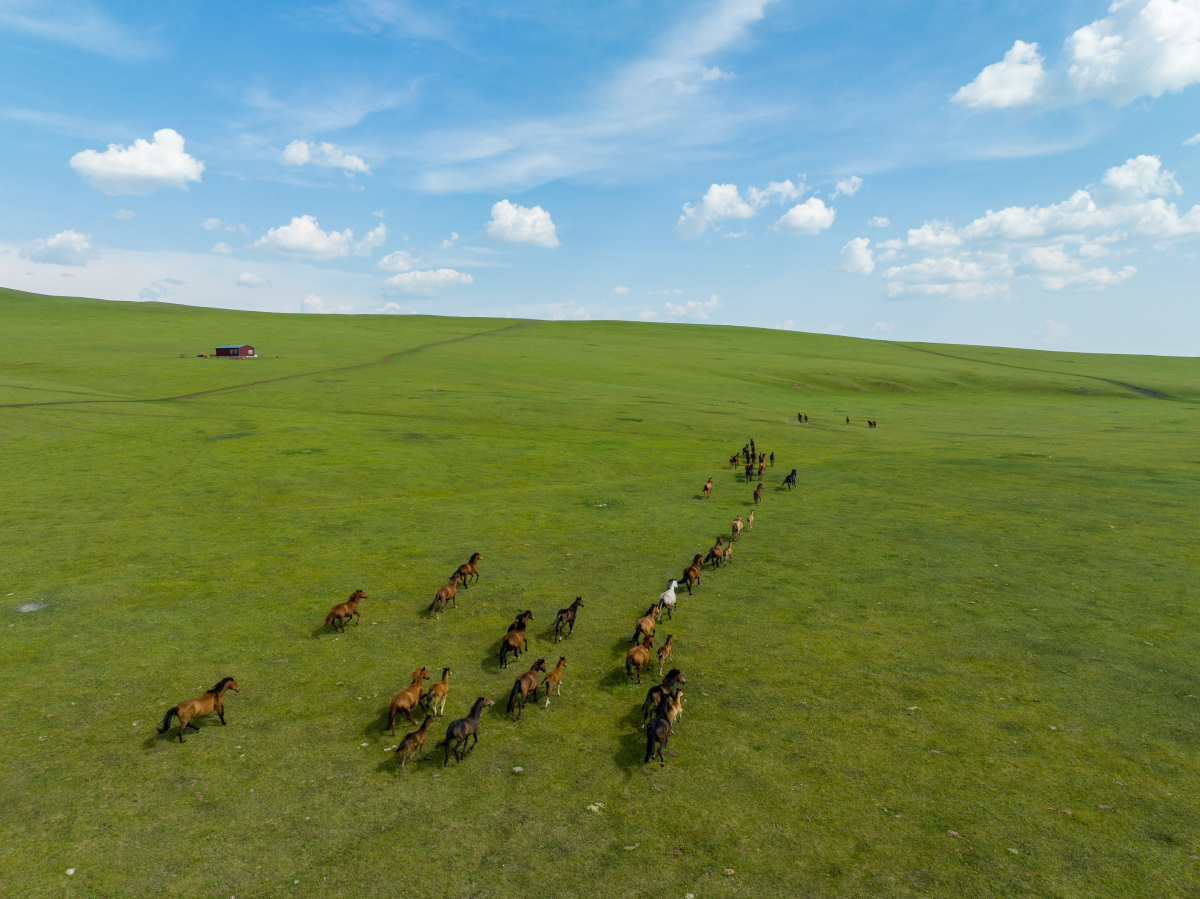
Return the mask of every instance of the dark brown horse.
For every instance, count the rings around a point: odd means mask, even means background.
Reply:
[[[763,491],[763,484],[760,482],[754,492],[753,497],[756,506],[758,504],[761,498]]]
[[[461,762],[465,756],[478,742],[479,719],[483,708],[494,705],[492,701],[480,696],[475,702],[467,717],[453,721],[448,727],[445,739],[436,745],[435,748],[445,748],[444,766],[448,764],[451,740],[455,743],[454,752],[457,762]],[[470,738],[474,738],[469,749],[460,750]]]
[[[421,760],[425,760],[424,751],[429,724],[436,719],[433,714],[427,714],[426,718],[417,731],[412,732],[404,736],[397,748],[397,756],[399,760],[399,767],[402,774],[404,772],[406,763],[419,751]]]
[[[223,697],[226,691],[240,692],[240,687],[232,677],[224,677],[214,687],[197,698],[185,701],[167,711],[157,729],[157,733],[164,734],[169,730],[173,717],[178,717],[179,723],[178,737],[180,742],[184,742],[183,733],[185,728],[200,729],[192,723],[192,719],[203,718],[215,711],[218,715],[222,725],[226,725],[223,709]]]
[[[559,610],[554,620],[553,625],[555,633],[553,642],[556,643],[560,641],[560,631],[564,628],[568,628],[567,638],[572,634],[577,615],[577,609],[583,605],[582,597],[578,597],[568,608]]]
[[[724,546],[722,537],[718,537],[717,543],[711,548],[703,560],[706,563],[710,563],[714,569],[720,566],[722,559]]]
[[[511,653],[518,659],[526,646],[526,630],[525,621],[519,618],[506,634],[502,641],[499,656],[501,668],[507,668],[507,657]]]
[[[729,461],[732,468],[736,469],[739,463],[740,459],[739,454],[735,454],[730,457]]]
[[[482,557],[480,553],[476,552],[471,555],[469,561],[459,566],[456,571],[454,576],[458,577],[465,589],[466,589],[469,578],[473,576],[477,582],[479,578],[478,568],[478,564]]]
[[[684,570],[683,574],[678,582],[688,587],[689,596],[691,595],[693,585],[698,585],[701,575],[701,567],[703,556],[700,554],[696,554],[691,565]]]
[[[456,594],[458,585],[460,582],[460,574],[456,571],[452,576],[448,584],[437,591],[433,601],[427,611],[434,614],[436,618],[440,618],[440,611],[444,609],[447,603],[451,603],[456,610]]]
[[[793,468],[790,473],[785,478],[782,484],[790,490],[797,485],[797,469]]]
[[[665,768],[665,760],[662,753],[666,745],[672,730],[670,718],[670,709],[673,696],[670,692],[662,696],[656,706],[654,716],[647,730],[647,749],[644,763],[649,763],[655,754],[656,747],[661,766]]]
[[[546,664],[544,659],[539,659],[529,670],[517,678],[511,691],[506,710],[507,714],[511,715],[515,709],[517,713],[517,720],[520,720],[529,692],[536,692],[539,682],[539,674],[546,672]]]
[[[519,628],[523,629],[527,628],[528,622],[535,618],[531,610],[518,613],[515,620],[508,628],[510,632]]]
[[[660,684],[653,687],[649,690],[642,707],[644,719],[643,728],[663,696],[671,694],[678,686],[686,683],[681,671],[673,668],[668,673],[666,677]]]
[[[326,627],[333,623],[335,631],[345,632],[345,622],[352,617],[359,623],[359,600],[366,597],[365,592],[360,589],[354,591],[346,602],[334,605],[328,614],[322,627]]]

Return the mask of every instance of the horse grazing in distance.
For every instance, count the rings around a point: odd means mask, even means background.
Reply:
[[[546,664],[544,659],[539,659],[529,670],[516,679],[508,701],[506,712],[511,715],[516,708],[517,714],[517,720],[520,720],[529,692],[535,692],[539,684],[539,673],[546,673]]]
[[[398,746],[397,751],[400,772],[403,773],[407,762],[419,751],[421,760],[425,760],[424,751],[429,724],[436,719],[433,714],[428,714],[418,730],[405,735]]]
[[[642,727],[644,728],[651,714],[665,695],[670,695],[678,686],[687,683],[679,669],[673,668],[668,673],[663,681],[658,685],[651,688],[648,692],[642,708],[644,718]]]
[[[756,507],[757,506],[761,498],[763,491],[763,484],[760,482],[754,492],[753,496]]]
[[[647,749],[644,763],[649,763],[655,754],[656,746],[661,768],[665,766],[665,760],[662,754],[671,733],[671,723],[669,717],[669,711],[672,698],[671,694],[665,694],[661,699],[656,707],[653,719],[647,729]]]
[[[449,689],[449,676],[451,669],[447,666],[443,671],[441,680],[432,685],[427,695],[428,707],[430,712],[439,715],[444,714],[444,709]]]
[[[492,701],[480,696],[475,702],[467,717],[453,721],[448,727],[445,739],[437,744],[435,748],[445,748],[445,755],[444,766],[448,764],[451,740],[455,743],[454,750],[456,762],[461,762],[464,757],[478,742],[479,719],[483,708],[494,705]],[[470,738],[474,738],[470,748],[463,750],[460,755],[460,750]]]
[[[553,643],[559,642],[560,636],[560,630],[564,628],[568,628],[567,638],[573,633],[573,629],[577,616],[577,609],[583,605],[582,597],[578,597],[568,608],[559,610],[555,618],[553,625],[555,632]]]
[[[669,583],[666,591],[663,592],[658,599],[656,609],[656,617],[660,622],[665,609],[668,619],[673,618],[673,611],[677,603],[675,592],[678,582],[672,578]]]
[[[345,602],[334,605],[328,613],[322,628],[327,627],[332,623],[335,631],[345,632],[345,624],[352,616],[359,624],[359,601],[367,595],[360,589],[354,591]]]
[[[506,634],[502,641],[499,656],[501,668],[507,668],[507,656],[511,653],[518,659],[526,645],[526,628],[524,619],[518,619]]]
[[[797,469],[793,468],[789,475],[786,476],[783,482],[783,485],[788,487],[789,491],[790,490],[797,485]]]
[[[713,481],[711,477],[710,477],[705,484],[702,489],[702,493],[704,498],[706,499],[710,498],[713,487]]]
[[[701,554],[696,554],[690,566],[684,570],[683,575],[678,581],[688,587],[689,596],[691,595],[693,585],[698,585],[701,575],[701,566],[703,558]]]
[[[463,564],[458,567],[454,575],[460,580],[464,589],[468,588],[467,587],[468,580],[472,575],[477,583],[479,578],[478,565],[482,558],[481,553],[475,552],[470,557],[468,562]]]
[[[635,631],[631,643],[635,644],[645,635],[653,635],[655,628],[655,615],[657,608],[657,602],[648,609],[647,613],[636,621],[635,626]]]
[[[411,714],[411,710],[417,707],[424,694],[422,683],[430,678],[426,667],[421,666],[413,670],[410,676],[411,684],[393,696],[390,704],[388,718],[388,730],[395,736],[394,724],[399,712],[403,711],[411,724],[416,724]]]
[[[557,693],[561,696],[561,683],[566,663],[566,657],[560,657],[555,668],[548,673],[542,685],[546,687],[546,698],[545,707],[548,707],[550,703],[550,694],[552,690],[557,689]],[[535,688],[534,695],[535,702],[537,701],[536,690]]]
[[[230,689],[236,693],[240,692],[240,687],[232,677],[224,677],[214,687],[197,698],[188,700],[168,709],[157,729],[158,734],[165,734],[169,730],[173,716],[179,719],[178,739],[180,743],[184,742],[183,733],[185,728],[189,727],[198,731],[198,727],[191,720],[205,717],[216,711],[223,726],[227,724],[223,711],[223,696]]]
[[[671,659],[673,647],[673,634],[669,634],[665,642],[657,651],[657,655],[660,665],[660,672],[659,676],[662,677],[662,673],[665,662]]]
[[[514,621],[508,628],[510,632],[519,628],[524,630],[530,621],[535,617],[531,610],[527,610],[519,613]]]
[[[743,529],[743,525],[740,514],[736,516],[736,517],[731,527],[731,540],[739,540]]]
[[[722,558],[724,546],[721,537],[718,537],[717,543],[712,547],[704,558],[704,563],[710,563],[714,569],[719,567]]]
[[[440,618],[440,611],[444,609],[447,603],[451,603],[456,610],[456,594],[458,585],[460,581],[459,573],[456,571],[452,576],[448,584],[437,591],[433,601],[427,611],[431,613],[435,614],[435,618]]]

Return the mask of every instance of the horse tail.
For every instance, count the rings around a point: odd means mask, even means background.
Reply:
[[[397,707],[394,702],[389,708],[388,721],[388,725],[387,723],[388,730],[393,730],[395,721],[397,716]]]
[[[509,648],[508,640],[504,640],[500,649],[499,659],[501,666],[505,664]]]
[[[439,599],[435,596],[434,600],[428,608],[426,612],[432,614],[437,606],[439,601]]]
[[[645,762],[648,763],[652,759],[654,752],[654,747],[656,735],[653,727],[647,729],[647,748]]]
[[[515,707],[516,698],[520,688],[520,680],[514,683],[507,705],[506,711],[509,715],[514,711]]]
[[[166,712],[161,723],[157,729],[157,732],[161,734],[166,733],[170,726],[172,718],[178,715],[178,706],[168,709]]]

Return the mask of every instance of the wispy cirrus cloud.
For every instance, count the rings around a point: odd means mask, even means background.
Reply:
[[[53,3],[38,2],[34,0],[1,0],[0,5],[0,29],[72,46],[120,61],[138,60],[158,56],[162,50],[157,42],[118,23],[101,11],[96,5],[85,0],[57,0]]]

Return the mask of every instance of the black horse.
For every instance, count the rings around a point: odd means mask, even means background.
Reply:
[[[568,632],[564,639],[572,634],[577,615],[577,609],[583,605],[582,597],[578,597],[568,608],[559,610],[554,621],[553,626],[555,631],[554,642],[559,642],[561,629],[566,628]]]
[[[669,708],[673,695],[673,691],[663,694],[656,707],[654,718],[647,729],[647,749],[644,763],[649,763],[657,752],[661,767],[666,767],[662,752],[666,745],[672,730],[669,718]]]
[[[748,483],[752,480],[753,476],[753,462],[747,462],[744,467],[745,479]]]
[[[461,762],[464,757],[478,742],[479,719],[483,708],[495,704],[490,700],[480,696],[475,702],[468,716],[454,721],[449,725],[445,739],[437,744],[435,748],[445,748],[444,766],[448,764],[451,740],[455,742],[454,751],[456,762]],[[460,750],[466,743],[469,738],[473,738],[470,748]]]
[[[788,487],[789,490],[796,486],[797,478],[797,469],[792,469],[791,473],[784,478],[783,485]]]

